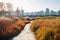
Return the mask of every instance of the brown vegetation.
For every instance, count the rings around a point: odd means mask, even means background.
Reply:
[[[34,21],[31,25],[31,27],[30,27],[33,32],[34,33],[37,40],[60,40],[60,17],[46,17],[44,18],[45,17],[38,19]]]
[[[15,35],[16,37],[18,33],[19,34],[21,31],[21,29],[22,31],[25,25],[24,21],[23,21],[19,19],[13,18],[1,17],[0,18],[0,40],[7,40],[13,38]]]

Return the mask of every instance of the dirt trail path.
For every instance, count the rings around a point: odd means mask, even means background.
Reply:
[[[30,27],[31,23],[28,24],[27,23],[23,31],[17,36],[12,39],[14,40],[36,40],[33,33],[31,32]]]

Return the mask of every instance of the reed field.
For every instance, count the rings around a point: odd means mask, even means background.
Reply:
[[[31,25],[30,28],[33,33],[34,33],[36,40],[60,40],[60,17],[42,17],[40,18],[39,16],[39,19],[34,20]]]

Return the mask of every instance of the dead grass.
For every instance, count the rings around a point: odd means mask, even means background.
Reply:
[[[19,19],[13,18],[1,17],[0,18],[0,40],[6,40],[12,38],[17,35],[17,34],[21,32],[21,29],[22,31],[25,25],[24,21]]]
[[[31,27],[30,27],[33,32],[35,35],[37,40],[58,40],[56,39],[60,40],[60,17],[47,17],[43,18],[37,19],[31,24]],[[53,36],[50,35],[53,33]],[[59,39],[58,37],[59,35]],[[48,33],[49,33],[49,34],[48,35]]]

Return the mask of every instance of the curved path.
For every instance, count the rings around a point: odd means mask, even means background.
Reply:
[[[23,31],[17,36],[12,39],[13,40],[36,40],[33,33],[31,32],[30,27],[31,23],[28,24],[27,23]]]

